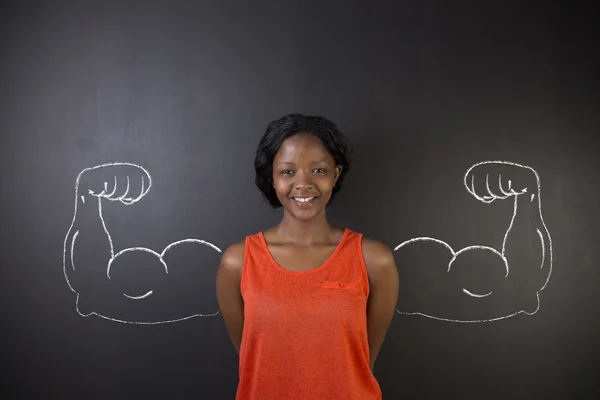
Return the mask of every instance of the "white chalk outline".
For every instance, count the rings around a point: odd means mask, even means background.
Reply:
[[[538,173],[531,167],[507,161],[482,161],[471,166],[465,173],[463,179],[463,184],[467,191],[478,200],[488,204],[497,199],[505,199],[514,195],[513,213],[507,230],[504,236],[501,252],[488,246],[479,246],[481,245],[468,246],[456,252],[452,248],[449,244],[441,240],[429,237],[417,237],[403,242],[394,248],[395,251],[411,243],[419,241],[432,241],[443,245],[449,249],[453,256],[448,265],[447,273],[451,270],[451,267],[458,254],[471,249],[486,249],[498,254],[505,264],[506,272],[507,277],[509,273],[509,267],[507,259],[504,257],[506,241],[511,230],[518,210],[518,196],[527,193],[527,187],[519,192],[515,191],[512,187],[512,181],[508,180],[508,191],[505,191],[502,186],[500,173],[498,180],[500,190],[503,195],[501,196],[493,194],[489,186],[489,175],[486,175],[486,186],[489,196],[479,196],[475,193],[474,174],[471,177],[470,186],[466,179],[473,168],[485,164],[489,164],[510,165],[531,171],[534,175],[536,179],[538,200],[538,210],[541,223],[548,237],[549,263],[548,275],[542,287],[536,291],[537,305],[536,309],[532,312],[528,312],[521,310],[505,316],[487,319],[475,320],[464,320],[450,319],[438,317],[419,312],[403,312],[397,309],[396,310],[399,314],[408,315],[418,315],[437,320],[449,322],[468,323],[476,323],[497,321],[512,317],[519,314],[534,315],[540,309],[540,303],[539,294],[547,285],[551,277],[553,260],[552,257],[553,252],[551,236],[543,219],[541,207],[541,185]],[[536,228],[537,233],[540,238],[542,250],[542,260],[540,269],[542,269],[546,260],[545,245],[542,232]],[[463,293],[475,298],[483,298],[492,294],[492,292],[484,294],[475,294],[463,288]],[[533,201],[536,193],[532,193],[529,201]]]
[[[112,163],[106,163],[84,169],[77,175],[75,186],[75,203],[73,219],[66,235],[63,248],[63,272],[67,283],[70,289],[77,295],[76,300],[76,310],[79,315],[85,317],[96,315],[102,318],[116,322],[143,325],[151,325],[184,321],[196,317],[206,317],[218,315],[220,311],[209,314],[194,314],[184,317],[176,319],[150,322],[140,321],[131,321],[118,319],[95,312],[84,314],[79,311],[79,300],[80,294],[72,286],[68,277],[66,264],[67,248],[70,247],[70,258],[72,270],[75,270],[74,255],[75,244],[80,230],[75,231],[71,240],[70,246],[68,246],[68,242],[70,234],[76,221],[77,211],[79,196],[79,184],[81,176],[87,171],[112,166],[132,166],[141,169],[148,177],[148,186],[146,189],[143,175],[141,178],[142,182],[140,194],[136,197],[126,197],[130,188],[130,183],[129,176],[126,177],[127,183],[125,192],[120,196],[116,198],[112,197],[117,189],[117,177],[114,175],[114,187],[111,193],[107,194],[108,186],[106,180],[104,183],[104,190],[98,194],[94,193],[90,188],[88,194],[98,197],[98,211],[101,222],[109,243],[111,256],[107,265],[107,276],[110,280],[110,270],[112,263],[116,257],[126,252],[133,251],[145,251],[157,256],[168,275],[168,267],[163,257],[170,248],[181,243],[197,243],[209,246],[220,253],[222,253],[221,249],[213,244],[203,240],[197,239],[185,239],[174,242],[166,246],[160,254],[151,249],[140,247],[127,248],[119,251],[115,256],[112,238],[106,226],[102,211],[102,198],[112,201],[119,201],[126,205],[130,205],[134,204],[147,194],[152,185],[152,180],[151,176],[146,169],[139,165],[125,162],[114,162]],[[133,296],[123,293],[124,296],[133,300],[141,300],[153,294],[153,289],[148,292],[139,296]],[[81,196],[82,202],[85,202],[85,197]]]

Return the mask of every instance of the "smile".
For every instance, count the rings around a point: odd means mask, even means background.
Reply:
[[[292,197],[297,206],[304,207],[308,207],[314,204],[319,196],[312,196],[310,197]]]

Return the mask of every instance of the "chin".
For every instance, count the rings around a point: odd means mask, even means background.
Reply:
[[[295,213],[289,213],[296,219],[302,221],[308,221],[315,218],[320,214],[319,212],[303,213],[293,212]]]
[[[292,215],[296,220],[307,221],[313,219],[317,217],[325,211],[326,207],[320,204],[318,207],[307,209],[300,209],[292,203],[290,204],[288,203],[285,208],[288,214]]]

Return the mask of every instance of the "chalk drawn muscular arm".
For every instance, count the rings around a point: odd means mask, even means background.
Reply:
[[[77,177],[75,185],[75,208],[73,220],[65,239],[63,253],[63,266],[65,277],[69,286],[74,292],[78,293],[82,290],[94,290],[106,276],[109,263],[115,256],[111,237],[103,219],[102,210],[103,199],[110,201],[118,201],[125,205],[130,205],[136,203],[150,190],[152,183],[151,177],[146,170],[139,166],[127,163],[111,163],[84,169]]]
[[[520,313],[533,314],[539,309],[539,291],[543,290],[550,278],[552,266],[552,242],[542,217],[541,206],[541,188],[538,174],[533,168],[506,161],[486,161],[474,165],[466,171],[463,181],[465,187],[476,199],[485,203],[491,203],[497,200],[513,200],[513,212],[502,240],[502,248],[498,250],[488,246],[478,245],[468,246],[456,252],[445,241],[427,237],[413,238],[397,246],[394,251],[418,250],[417,254],[406,261],[398,262],[399,267],[414,268],[408,275],[422,286],[424,295],[413,296],[416,300],[399,302],[398,312],[404,314],[414,314],[452,322],[479,322],[503,319]]]
[[[216,267],[221,251],[211,243],[197,239],[183,239],[167,245],[161,253],[145,247],[126,248],[115,253],[112,239],[103,216],[103,204],[118,202],[128,206],[137,202],[148,193],[152,185],[152,180],[149,174],[143,167],[128,163],[111,163],[85,169],[77,177],[75,188],[75,210],[73,220],[65,239],[63,254],[63,267],[66,280],[72,290],[77,293],[76,310],[83,316],[94,314],[112,321],[143,324],[174,322],[198,316],[212,316],[218,314],[215,296],[211,296],[212,272],[216,273]],[[205,314],[205,309],[214,310]],[[166,267],[169,262],[173,268]],[[210,267],[203,270],[201,266]]]

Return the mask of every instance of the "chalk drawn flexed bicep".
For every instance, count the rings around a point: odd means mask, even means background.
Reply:
[[[119,250],[115,255],[112,238],[103,216],[103,202],[119,202],[127,206],[134,204],[148,194],[153,182],[149,172],[141,166],[129,163],[110,163],[84,169],[77,177],[75,187],[75,210],[73,220],[65,238],[63,254],[63,267],[66,280],[70,288],[77,294],[76,309],[83,316],[95,315],[115,321],[141,324],[173,322],[199,316],[212,316],[217,314],[216,296],[210,294],[214,279],[210,274],[215,274],[221,251],[218,247],[206,241],[198,239],[185,239],[170,243],[161,253],[141,246]],[[209,268],[201,271],[203,265]]]
[[[533,284],[543,290],[550,276],[552,256],[552,251],[550,235],[543,220],[541,206],[541,188],[540,179],[536,171],[531,167],[504,161],[486,161],[474,165],[466,171],[464,178],[464,184],[468,192],[472,194],[475,198],[485,203],[490,203],[496,200],[513,199],[513,214],[506,230],[500,254],[504,257],[511,257],[507,252],[511,246],[518,246],[520,241],[524,239],[533,239],[538,245],[540,259],[539,268],[543,272],[538,274],[537,283]],[[535,261],[531,259],[526,261],[535,266]],[[515,259],[515,263],[520,261]]]
[[[65,270],[65,277],[72,290],[77,291],[75,287],[78,283],[76,277],[68,272],[76,270],[75,259],[89,258],[84,262],[77,263],[80,268],[87,268],[91,270],[99,270],[98,264],[106,265],[107,257],[112,258],[114,254],[112,239],[104,221],[102,213],[102,200],[118,201],[126,205],[134,204],[148,193],[152,185],[152,179],[150,175],[143,167],[130,163],[106,163],[82,170],[78,175],[75,182],[75,206],[73,219],[65,240],[63,255],[63,262]]]
[[[486,161],[474,165],[467,170],[463,178],[464,187],[475,199],[488,204],[498,200],[512,201],[513,213],[505,229],[501,249],[477,244],[456,251],[448,244],[442,240],[426,237],[413,238],[402,243],[395,248],[398,265],[405,281],[418,288],[419,294],[399,299],[398,312],[402,314],[414,314],[436,319],[455,322],[478,322],[500,320],[520,313],[533,314],[539,309],[539,292],[544,289],[551,275],[552,263],[552,243],[541,214],[541,188],[538,174],[533,168],[506,161]]]

